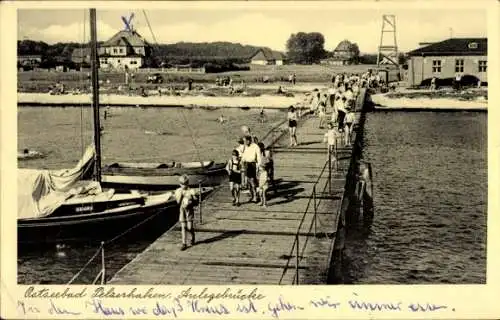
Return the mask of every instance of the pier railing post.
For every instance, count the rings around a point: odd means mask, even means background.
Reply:
[[[101,274],[101,283],[102,285],[105,284],[105,274],[106,276],[105,267],[105,254],[104,247],[104,243],[102,240],[101,245]]]
[[[199,213],[200,223],[201,225],[203,221],[202,220],[202,203],[203,199],[202,194],[202,185],[200,181],[199,186],[199,203],[198,208],[199,206]]]
[[[313,198],[314,214],[313,212],[314,235],[316,237],[317,226],[316,221],[317,211],[316,190],[316,183],[313,187],[313,195],[312,193]]]
[[[296,253],[295,270],[295,284],[298,285],[299,285],[299,233],[297,232],[295,241],[296,243]]]
[[[331,155],[331,151],[329,147],[328,156],[328,181],[329,193],[331,196],[332,190],[332,185],[331,187],[332,180],[332,176]]]
[[[313,203],[314,213],[313,217],[314,229],[314,236],[316,236],[316,212],[317,214],[316,205],[316,183],[313,187],[313,195],[312,193],[313,199]]]

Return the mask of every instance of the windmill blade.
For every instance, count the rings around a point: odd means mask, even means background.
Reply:
[[[126,30],[130,30],[131,29],[130,27],[129,20],[128,22],[126,18],[122,16],[122,18],[121,16],[123,22],[124,22]]]

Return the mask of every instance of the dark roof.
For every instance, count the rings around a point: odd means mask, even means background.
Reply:
[[[350,51],[352,43],[347,40],[344,40],[340,42],[334,50],[335,51]]]
[[[451,38],[440,42],[437,42],[421,48],[408,52],[408,56],[439,56],[462,55],[487,55],[487,38]]]
[[[252,58],[256,56],[259,52],[262,52],[266,60],[284,60],[285,58],[284,54],[280,52],[271,50],[266,48],[260,48],[250,57]]]
[[[136,47],[145,46],[149,46],[149,44],[135,31],[122,30],[117,33],[112,37],[101,45],[104,47],[113,46],[131,46]]]

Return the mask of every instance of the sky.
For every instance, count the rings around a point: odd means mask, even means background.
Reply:
[[[286,51],[286,41],[292,33],[303,32],[321,32],[325,38],[325,49],[331,51],[344,39],[357,43],[362,53],[375,53],[379,45],[383,14],[396,14],[397,43],[400,51],[408,51],[416,48],[419,42],[428,42],[444,40],[450,37],[487,37],[487,16],[485,10],[477,9],[409,9],[401,8],[391,10],[329,7],[313,6],[298,10],[281,5],[278,7],[268,7],[264,9],[255,7],[243,8],[227,8],[212,9],[191,7],[190,9],[179,7],[169,9],[125,10],[97,10],[98,40],[106,40],[125,27],[120,16],[129,16],[133,11],[135,15],[132,23],[138,32],[151,43],[155,43],[146,22],[146,15],[158,43],[227,41],[268,47],[281,51]],[[28,39],[42,41],[52,44],[58,42],[82,42],[89,39],[88,9],[18,9],[18,40]],[[385,33],[383,44],[393,44],[392,34]]]

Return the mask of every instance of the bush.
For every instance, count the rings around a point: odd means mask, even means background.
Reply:
[[[461,86],[477,86],[477,84],[479,80],[480,79],[475,76],[471,75],[463,75],[461,81]],[[453,86],[455,78],[436,78],[436,86],[439,87],[449,87]],[[428,79],[424,79],[420,84],[420,87],[429,87],[431,83],[432,78],[426,78]]]
[[[202,66],[205,68],[205,73],[218,73],[232,71],[246,71],[250,70],[250,66],[239,66],[233,63],[224,62],[222,63],[206,63]]]

